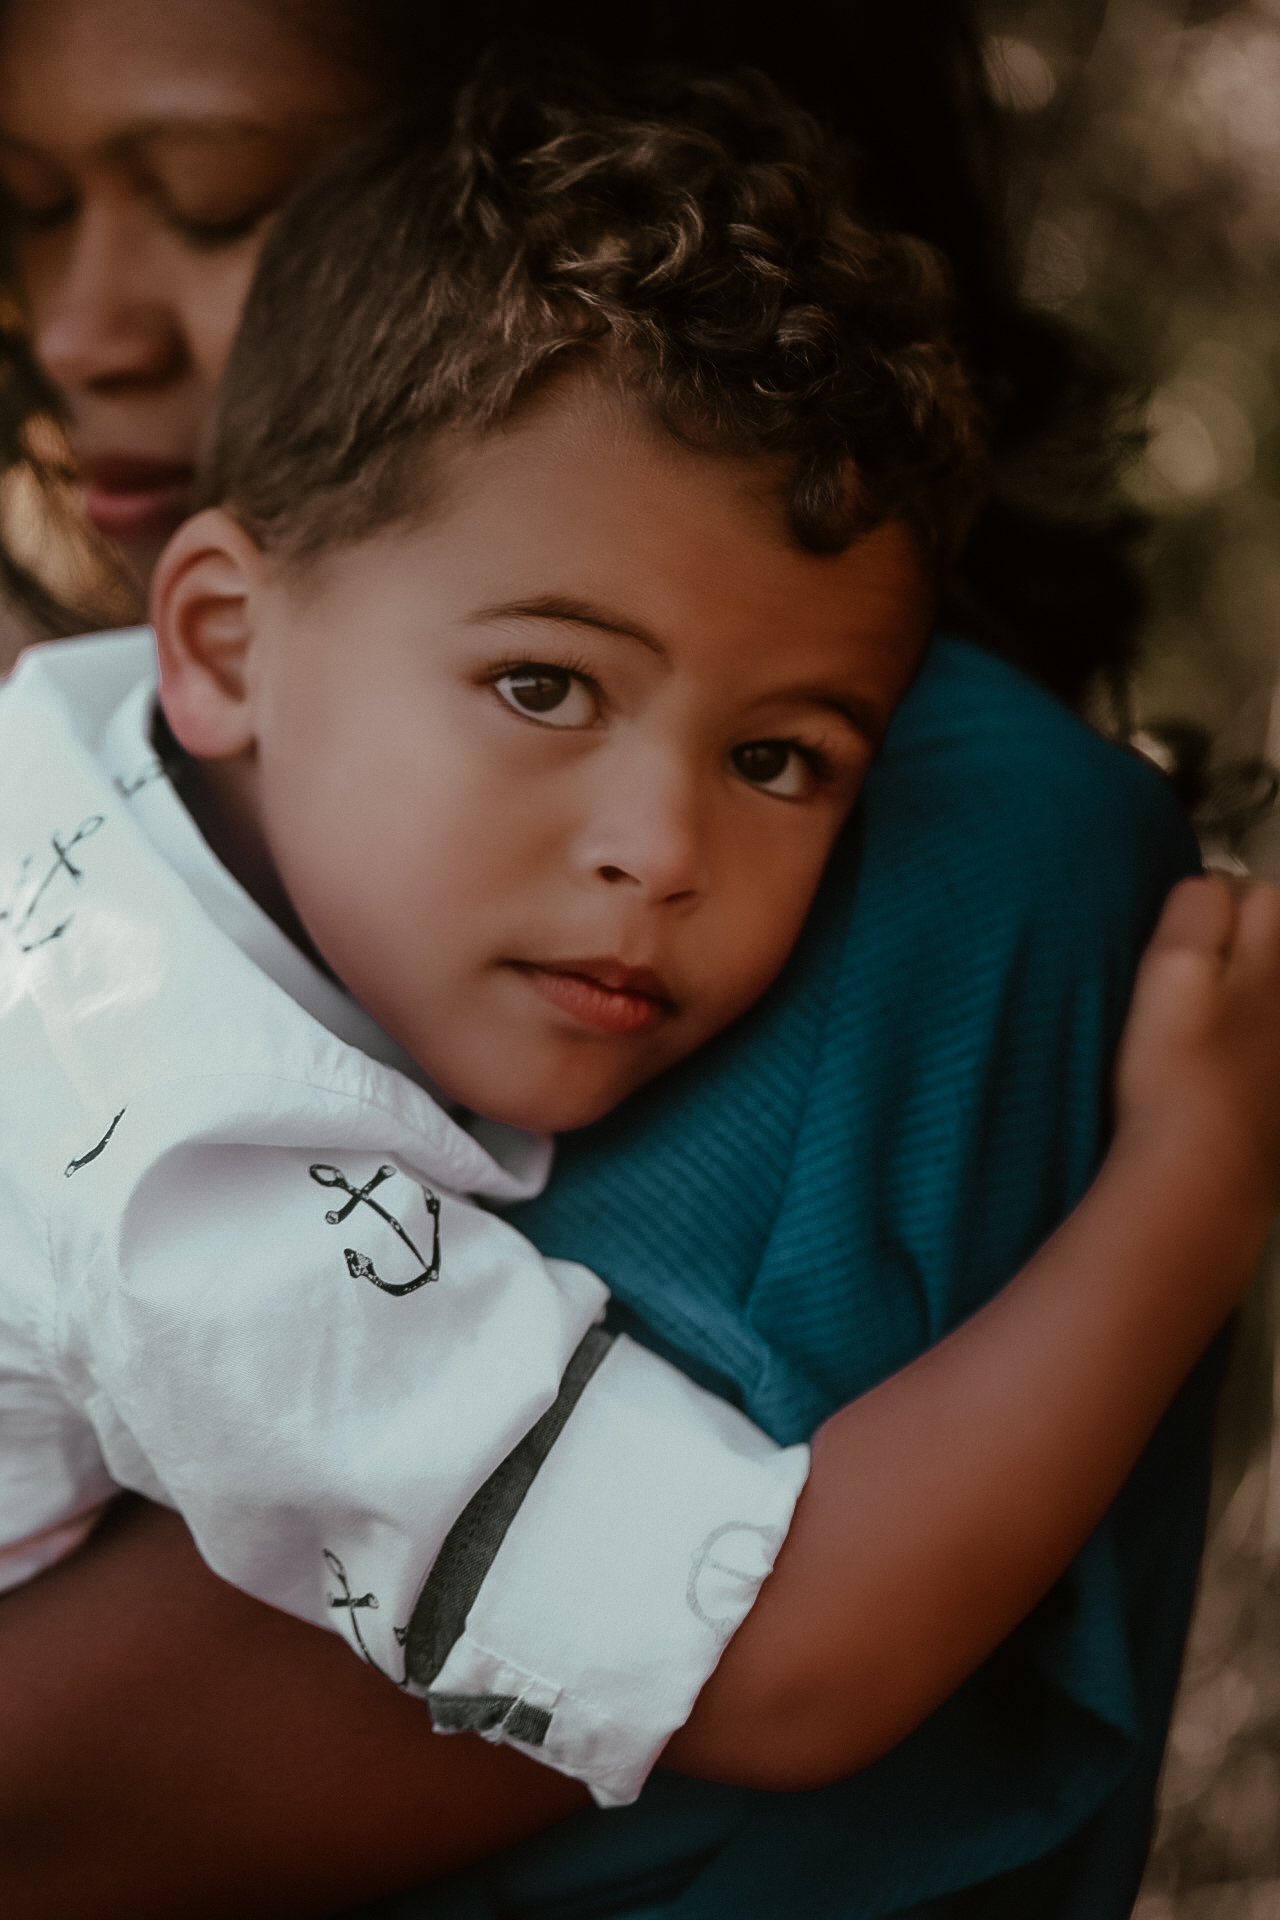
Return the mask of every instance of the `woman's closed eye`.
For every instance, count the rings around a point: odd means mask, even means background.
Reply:
[[[19,233],[39,234],[51,230],[74,218],[80,205],[74,196],[66,195],[37,204],[19,198],[9,190],[5,190],[4,200],[11,219]]]
[[[255,203],[246,210],[224,218],[206,219],[197,217],[162,201],[161,208],[164,221],[191,249],[198,251],[215,251],[220,248],[232,246],[253,234],[275,208],[275,201],[264,205]]]
[[[793,741],[776,739],[747,742],[733,749],[729,756],[730,765],[739,779],[759,790],[787,799],[807,798],[819,784],[831,777],[823,756]]]
[[[0,196],[11,219],[20,232],[42,232],[74,217],[80,205],[72,184],[58,170],[42,165],[25,153],[6,151],[0,157]]]
[[[509,668],[492,683],[500,698],[522,717],[552,728],[572,729],[590,726],[598,718],[598,699],[593,689],[581,675],[567,668],[541,663],[528,663]]]
[[[187,210],[170,199],[161,189],[152,187],[150,197],[162,222],[194,251],[212,251],[234,245],[254,234],[278,204],[276,196],[266,201],[258,199],[225,213],[221,208],[206,218],[203,211]],[[8,184],[0,181],[0,193],[18,233],[39,235],[74,221],[81,212],[81,198],[72,192],[37,197],[19,194]]]

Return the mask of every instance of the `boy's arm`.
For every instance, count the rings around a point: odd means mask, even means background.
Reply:
[[[1280,892],[1255,887],[1237,901],[1221,880],[1197,881],[1176,888],[1141,967],[1118,1066],[1116,1140],[1087,1197],[1011,1284],[948,1338],[827,1422],[815,1438],[812,1471],[772,1574],[663,1761],[695,1774],[761,1787],[807,1788],[846,1776],[886,1752],[933,1711],[1047,1592],[1102,1518],[1183,1379],[1247,1287],[1280,1196]]]

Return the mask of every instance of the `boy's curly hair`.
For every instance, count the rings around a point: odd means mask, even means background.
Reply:
[[[842,153],[762,75],[748,70],[716,81],[657,76],[606,81],[576,55],[511,44],[488,58],[460,98],[451,140],[443,152],[428,131],[404,119],[338,158],[286,210],[266,246],[228,369],[199,491],[202,504],[224,503],[263,544],[298,560],[392,524],[424,500],[421,443],[447,424],[485,430],[500,424],[553,372],[577,364],[611,375],[686,446],[779,459],[794,537],[815,553],[841,551],[863,530],[896,515],[912,521],[938,570],[952,558],[980,496],[985,447],[976,402],[947,333],[950,282],[940,255],[922,242],[860,225]]]

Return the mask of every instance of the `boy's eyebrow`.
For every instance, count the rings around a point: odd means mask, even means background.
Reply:
[[[540,620],[564,624],[588,626],[635,642],[664,659],[668,651],[657,638],[640,623],[583,599],[551,593],[523,601],[494,604],[480,608],[467,616],[468,624],[479,624],[497,619],[520,620]]]
[[[781,689],[774,697],[804,702],[835,715],[847,723],[851,730],[865,738],[874,749],[879,747],[887,728],[887,721],[872,702],[847,693],[838,695],[821,686],[800,685]]]
[[[667,658],[667,648],[641,623],[626,619],[586,600],[549,593],[526,601],[490,604],[467,615],[467,624],[481,624],[494,620],[543,620],[556,623],[583,625],[633,640],[661,658]],[[804,685],[781,690],[782,697],[806,701],[843,719],[857,733],[867,739],[873,748],[878,748],[886,730],[886,721],[872,702],[859,699],[856,695],[833,694],[828,687]]]

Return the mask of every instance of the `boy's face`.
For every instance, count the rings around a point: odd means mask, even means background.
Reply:
[[[542,1130],[582,1126],[707,1040],[758,999],[786,961],[882,732],[917,667],[932,608],[913,535],[900,523],[879,528],[840,556],[813,556],[791,542],[768,463],[687,452],[591,384],[554,389],[503,431],[455,445],[438,468],[440,499],[414,523],[329,555],[301,575],[267,565],[255,600],[246,681],[252,717],[255,810],[269,856],[305,929],[336,974],[448,1095],[491,1117]]]

